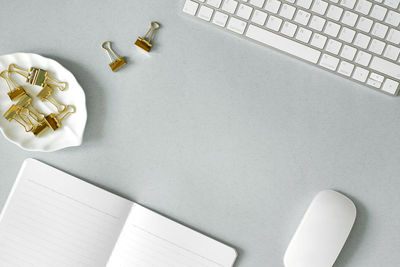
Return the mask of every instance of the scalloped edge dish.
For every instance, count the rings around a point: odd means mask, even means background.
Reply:
[[[0,131],[7,140],[17,145],[21,148],[28,151],[53,152],[68,147],[77,146],[81,145],[87,120],[86,98],[83,90],[72,73],[56,61],[33,53],[14,53],[0,56],[0,71],[6,70],[10,64],[14,63],[20,67],[27,69],[31,67],[41,68],[49,71],[51,75],[60,81],[64,81],[68,83],[68,88],[62,92],[54,90],[55,95],[64,103],[76,106],[75,107],[77,111],[62,121],[62,126],[55,131],[49,130],[36,138],[32,133],[26,133],[22,127],[14,121],[9,122],[2,116],[12,103],[7,94],[8,88],[6,82],[0,78]],[[35,96],[41,89],[40,87],[31,85],[25,83],[22,77],[14,79],[19,85],[23,85],[31,96]],[[35,99],[35,106],[47,114],[54,112],[54,109],[48,104]]]

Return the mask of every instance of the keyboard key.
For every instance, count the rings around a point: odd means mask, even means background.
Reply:
[[[385,51],[384,56],[385,57],[391,59],[395,61],[398,57],[399,56],[400,48],[395,47],[391,45],[388,45]]]
[[[282,19],[279,18],[274,16],[270,16],[266,25],[266,27],[275,31],[279,31],[280,27],[282,23]]]
[[[294,20],[299,23],[303,25],[307,25],[309,20],[311,16],[312,15],[308,12],[304,11],[300,9],[297,13]]]
[[[330,6],[327,13],[327,17],[337,21],[339,21],[340,18],[343,12],[343,9],[339,7],[332,5],[330,5]]]
[[[213,13],[213,9],[210,8],[206,6],[201,6],[198,14],[198,17],[206,21],[210,21],[211,17]]]
[[[370,15],[371,17],[376,19],[380,21],[382,21],[386,14],[387,10],[388,9],[381,6],[375,4],[372,10]]]
[[[380,23],[375,23],[371,32],[372,34],[372,35],[376,36],[380,38],[384,38],[387,32],[388,28],[389,27]]]
[[[263,43],[280,50],[298,57],[313,63],[317,63],[321,53],[317,50],[301,44],[268,31],[253,25],[249,25],[246,35],[250,38]]]
[[[399,84],[399,83],[390,79],[386,79],[383,85],[382,90],[390,94],[396,94]]]
[[[385,45],[385,43],[379,40],[375,39],[373,39],[368,49],[370,51],[376,54],[381,55],[384,49]]]
[[[272,12],[273,13],[277,13],[279,8],[281,4],[281,2],[277,0],[267,0],[266,4],[264,8],[265,9],[268,11]]]
[[[340,25],[336,23],[329,21],[328,22],[325,28],[324,32],[329,35],[335,37],[337,36],[340,29]]]
[[[214,16],[212,22],[217,25],[223,27],[225,27],[228,17],[229,16],[221,12],[217,11]]]
[[[373,72],[369,75],[368,81],[367,79],[367,84],[372,86],[376,88],[380,88],[382,85],[383,80],[384,78],[383,76]]]
[[[237,1],[233,0],[224,0],[222,7],[222,11],[223,10],[229,13],[233,14],[235,11],[237,7],[238,3]]]
[[[358,51],[355,61],[357,63],[364,66],[368,66],[368,65],[370,61],[372,56],[370,56],[372,55],[363,51]]]
[[[343,23],[352,27],[354,26],[357,20],[358,16],[357,14],[350,11],[345,11],[343,16],[342,21]]]
[[[388,13],[386,18],[385,21],[386,22],[391,25],[395,26],[396,28],[399,25],[400,21],[400,13],[395,12],[391,10]]]
[[[281,32],[286,35],[292,37],[293,37],[297,28],[297,25],[294,24],[290,22],[286,21],[285,21],[282,27],[282,28]]]
[[[372,4],[372,3],[366,0],[359,0],[356,6],[355,10],[365,15],[367,15],[369,12],[371,8]]]
[[[358,22],[356,28],[367,33],[370,31],[372,26],[373,22],[372,20],[364,17],[361,17]]]
[[[312,1],[313,0],[297,0],[297,5],[306,9],[309,9],[311,5]]]
[[[400,2],[399,0],[385,0],[384,3],[386,5],[395,9],[399,6],[399,2]]]
[[[199,4],[195,2],[190,0],[186,0],[185,4],[184,5],[183,12],[184,12],[190,15],[195,15],[197,11]]]
[[[390,29],[390,30],[388,34],[387,39],[388,41],[398,45],[399,43],[400,45],[400,31],[394,29]]]
[[[350,9],[353,9],[356,2],[356,0],[341,0],[340,5],[341,5]]]
[[[338,54],[340,49],[342,45],[343,44],[338,41],[331,39],[329,39],[326,47],[325,50],[331,53],[336,55]]]
[[[335,57],[325,54],[322,55],[322,56],[319,64],[323,67],[329,69],[333,71],[335,71],[339,62],[339,59]]]
[[[379,72],[383,73],[392,77],[396,79],[400,79],[400,65],[395,63],[390,62],[384,59],[374,56],[372,59],[370,66],[370,68],[371,68]]]
[[[353,40],[356,32],[353,30],[346,27],[343,27],[339,36],[339,39],[346,42],[351,43],[352,43]]]
[[[209,4],[211,6],[216,7],[214,8],[219,8],[221,4],[222,1],[220,0],[207,0],[207,4]]]
[[[378,81],[374,80],[370,78],[367,79],[367,84],[372,86],[376,88],[380,88],[382,83]]]
[[[300,27],[297,33],[295,38],[298,40],[302,41],[303,42],[308,43],[310,39],[312,32],[309,30],[302,27]]]
[[[367,80],[367,84],[377,88],[380,88],[384,79],[384,77],[380,75],[375,73],[371,73],[369,79]]]
[[[293,18],[294,13],[296,9],[294,7],[287,4],[283,4],[279,14],[280,14],[280,16],[284,17],[290,20]]]
[[[324,36],[320,34],[316,33],[314,33],[311,41],[311,45],[312,45],[318,48],[322,49],[324,46],[327,40],[327,37]]]
[[[370,76],[371,79],[378,81],[382,83],[384,79],[385,78],[381,75],[375,73],[371,73]]]
[[[360,67],[356,67],[352,76],[353,79],[363,82],[365,82],[368,76],[369,72],[369,71],[365,69]]]
[[[264,4],[265,0],[250,0],[250,4],[251,4],[257,7],[261,8]]]
[[[251,14],[253,10],[253,8],[249,6],[244,4],[240,4],[237,12],[237,16],[238,16],[246,20],[248,20],[249,19]]]
[[[353,60],[356,53],[357,49],[356,49],[353,47],[346,45],[345,44],[341,52],[340,56],[351,61]]]
[[[324,26],[326,21],[325,19],[315,15],[313,15],[313,16],[310,23],[309,27],[318,31],[322,31],[322,30]]]
[[[243,34],[243,33],[245,29],[247,24],[246,22],[236,18],[232,17],[229,20],[227,27],[227,29],[228,29],[239,34]]]
[[[328,6],[328,3],[324,1],[320,0],[315,0],[314,3],[313,8],[312,6],[312,11],[313,11],[322,15],[324,15]]]
[[[370,37],[366,35],[361,33],[357,33],[354,43],[355,46],[362,47],[360,48],[366,49],[368,45],[371,38]]]
[[[349,77],[351,74],[354,68],[354,65],[345,61],[342,61],[339,66],[338,69],[338,73],[340,73],[344,75]]]
[[[257,10],[255,10],[252,17],[252,22],[256,23],[260,25],[264,25],[267,17],[267,13]]]

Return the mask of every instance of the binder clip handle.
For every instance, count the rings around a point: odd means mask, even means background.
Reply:
[[[111,42],[109,41],[105,41],[104,43],[103,41],[102,48],[105,49],[109,57],[111,62],[112,62],[118,59],[119,57],[120,59],[120,56],[116,54],[116,52],[112,49],[111,44]]]
[[[13,87],[16,88],[18,87],[14,82],[10,76],[10,73],[18,73],[17,71],[9,70],[5,70],[0,73],[0,77],[4,79],[6,81],[8,88],[9,86],[10,91],[13,90]],[[4,75],[7,74],[7,76]]]
[[[54,78],[50,77],[47,78],[48,81],[46,81],[46,85],[51,86],[53,86],[57,88],[61,91],[65,91],[68,87],[68,83],[66,82],[61,82],[59,81]]]
[[[14,64],[10,64],[8,68],[8,74],[11,73],[16,73],[22,76],[27,79],[28,79],[29,75],[29,70],[24,69],[19,67]]]
[[[150,26],[149,30],[148,30],[143,38],[146,39],[146,38],[150,32],[150,37],[148,38],[148,42],[150,43],[152,39],[155,32],[156,31],[160,28],[160,24],[158,22],[154,21],[153,20],[150,24]]]
[[[7,70],[5,70],[0,73],[0,77],[4,79],[7,84],[8,87],[11,92],[12,88],[10,84],[10,81],[8,76],[9,74]],[[3,75],[7,73],[7,78],[5,75]]]
[[[67,105],[64,109],[64,110],[60,112],[57,116],[57,117],[60,122],[66,118],[70,115],[76,112],[76,110],[75,106],[71,105]]]

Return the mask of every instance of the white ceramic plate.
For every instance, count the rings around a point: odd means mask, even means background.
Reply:
[[[60,81],[64,81],[68,83],[68,88],[61,92],[57,89],[54,90],[55,96],[65,104],[75,105],[76,113],[74,113],[62,121],[62,126],[55,131],[48,129],[36,138],[32,133],[26,133],[22,126],[14,121],[9,122],[4,118],[3,114],[8,110],[12,103],[7,94],[8,88],[4,79],[0,78],[0,130],[9,141],[28,151],[36,151],[49,152],[58,150],[72,146],[78,146],[81,144],[87,117],[85,95],[83,90],[71,72],[70,72],[57,62],[53,60],[36,54],[26,53],[17,53],[13,54],[0,56],[0,72],[7,69],[9,65],[13,63],[25,69],[32,67],[42,68],[50,72],[52,76]],[[27,84],[22,76],[13,74],[14,79],[18,85],[23,85],[29,94],[35,98],[34,105],[45,114],[56,113],[56,109],[48,103],[43,102],[36,98],[37,93],[42,89],[40,87]]]

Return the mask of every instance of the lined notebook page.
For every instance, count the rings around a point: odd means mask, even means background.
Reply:
[[[81,266],[90,267],[96,267],[105,266],[131,208],[132,202],[112,194],[32,159],[28,159],[24,163],[19,175],[0,218],[0,266],[5,267],[45,266],[62,267],[77,267]]]
[[[158,214],[137,204],[133,204],[132,209],[115,247],[107,267],[129,267],[133,266],[148,267],[225,267],[232,266],[236,258],[236,253],[234,249],[190,229]]]

